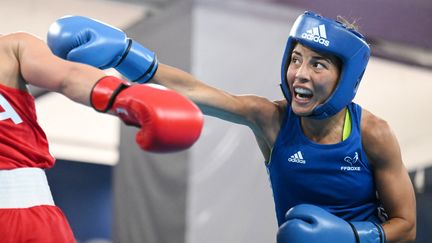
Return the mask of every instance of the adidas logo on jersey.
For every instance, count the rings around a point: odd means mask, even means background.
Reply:
[[[298,152],[289,157],[288,160],[290,162],[296,163],[305,164],[306,162],[303,157],[301,151],[298,151]]]
[[[322,24],[317,27],[313,27],[312,29],[308,30],[301,35],[302,38],[316,42],[325,46],[329,46],[330,42],[331,41],[327,40],[327,36],[326,32],[325,25]]]

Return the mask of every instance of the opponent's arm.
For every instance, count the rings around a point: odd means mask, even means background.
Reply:
[[[364,110],[362,117],[362,128],[363,144],[370,162],[374,170],[374,176],[378,193],[386,212],[389,217],[388,221],[382,224],[387,238],[387,242],[414,242],[416,233],[416,206],[414,190],[410,179],[402,160],[400,149],[397,139],[387,123],[373,115],[369,112]]]
[[[142,128],[137,134],[136,140],[142,149],[154,152],[167,152],[180,150],[190,147],[199,137],[202,127],[203,120],[201,112],[192,102],[176,92],[160,87],[155,87],[148,85],[136,85],[132,86],[127,82],[114,77],[106,76],[103,71],[87,65],[66,61],[54,56],[44,42],[33,36],[25,33],[19,33],[11,36],[12,49],[18,62],[23,80],[36,86],[61,93],[73,100],[80,103],[91,106],[100,112],[109,112],[117,116],[127,124]]]
[[[16,33],[8,36],[13,44],[12,48],[20,67],[20,74],[27,83],[52,91],[61,93],[74,101],[90,106],[90,102],[89,96],[92,88],[96,82],[105,75],[103,71],[93,68],[90,66],[71,62],[63,60],[53,55],[45,43],[37,37],[27,33]]]

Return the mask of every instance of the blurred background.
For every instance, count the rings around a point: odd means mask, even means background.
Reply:
[[[410,173],[417,194],[417,242],[430,242],[432,238],[432,110],[432,2],[428,0],[338,0],[316,1],[286,0],[147,0],[2,0],[0,32],[28,31],[44,39],[49,25],[63,15],[82,15],[95,18],[123,29],[131,37],[157,53],[159,61],[192,73],[198,78],[209,84],[233,93],[253,93],[273,99],[283,99],[279,87],[281,61],[288,33],[295,18],[307,9],[332,18],[340,15],[357,23],[371,45],[373,54],[355,101],[389,122],[399,139],[405,164]],[[76,104],[61,96],[32,87],[32,92],[36,96],[39,121],[47,133],[53,155],[58,159],[56,166],[47,172],[56,203],[64,210],[79,242],[212,243],[251,243],[274,242],[277,229],[272,194],[264,162],[252,133],[247,128],[205,116],[205,128],[199,141],[188,151],[170,154],[151,154],[140,151],[134,141],[136,129],[123,126],[116,118],[96,113],[92,109]],[[111,74],[117,74],[112,70],[106,70]]]

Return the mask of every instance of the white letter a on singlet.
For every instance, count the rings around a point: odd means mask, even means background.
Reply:
[[[4,110],[4,112],[0,112],[0,121],[7,120],[5,119],[10,119],[16,124],[18,124],[22,122],[22,120],[21,118],[13,108],[10,104],[4,97],[4,96],[0,94],[0,105]]]

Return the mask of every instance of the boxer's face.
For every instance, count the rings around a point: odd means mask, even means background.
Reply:
[[[300,116],[305,116],[310,115],[314,108],[327,100],[334,90],[338,81],[340,72],[340,63],[336,57],[329,55],[324,55],[316,52],[300,44],[296,44],[292,52],[290,63],[287,72],[287,79],[292,98],[291,106],[294,112],[295,113]]]

